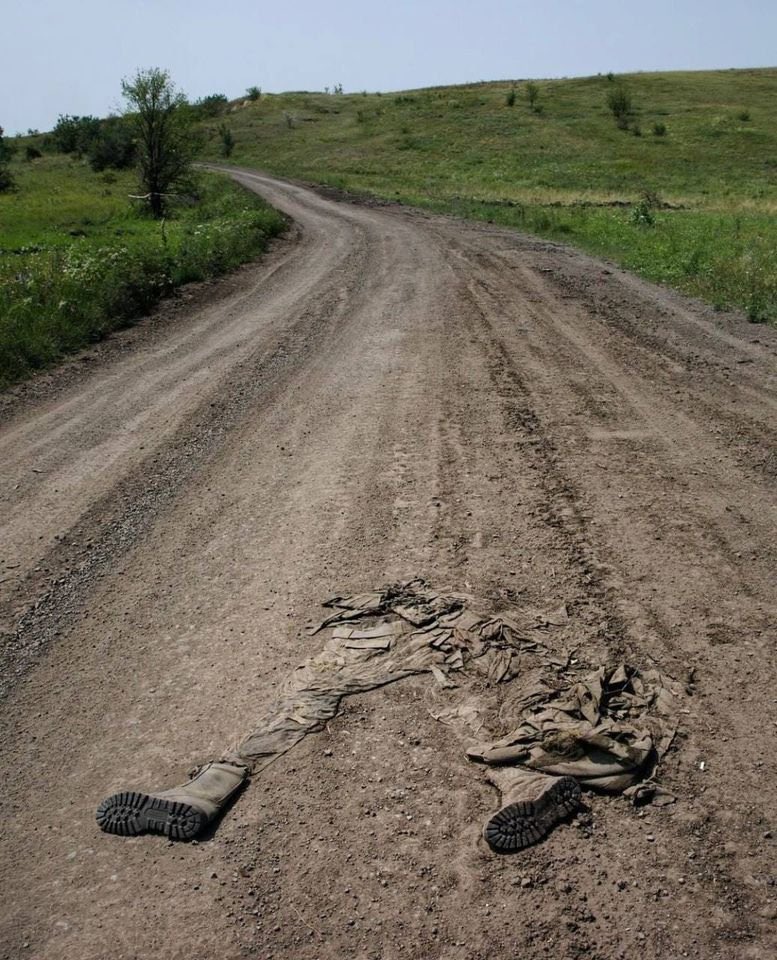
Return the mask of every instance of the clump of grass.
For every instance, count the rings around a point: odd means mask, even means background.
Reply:
[[[656,122],[653,126],[653,132],[654,136],[659,137],[663,137],[667,134],[667,129],[666,125],[662,122]]]
[[[772,245],[766,243],[763,237],[759,237],[737,256],[718,258],[713,269],[718,273],[720,280],[733,290],[729,300],[742,302],[750,320],[759,324],[777,318],[777,256]]]
[[[505,102],[508,107],[514,107],[516,100],[516,90],[514,84],[508,92],[505,99]]]
[[[741,110],[737,115],[737,119],[742,122],[749,122],[751,119],[751,115],[749,110]]]

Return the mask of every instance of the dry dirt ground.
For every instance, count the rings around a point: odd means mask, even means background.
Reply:
[[[4,635],[0,956],[7,958],[432,958],[730,958],[754,960],[777,956],[777,662],[777,510],[777,332],[687,301],[577,252],[500,230],[406,211],[336,201],[244,170],[235,177],[292,216],[295,226],[269,257],[3,398],[0,434],[0,628]],[[93,813],[103,795],[129,785],[169,786],[249,729],[285,674],[319,646],[303,629],[332,591],[358,591],[412,575],[485,596],[544,606],[566,602],[571,622],[548,633],[591,665],[620,652],[640,666],[658,666],[681,685],[679,733],[660,778],[680,798],[673,807],[633,809],[623,798],[586,797],[587,810],[532,850],[495,857],[480,839],[481,824],[498,799],[451,732],[429,714],[446,696],[418,678],[346,702],[343,714],[255,779],[212,834],[188,846],[152,836],[128,840],[99,833]]]

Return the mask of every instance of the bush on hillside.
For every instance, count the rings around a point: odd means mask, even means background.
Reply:
[[[247,98],[251,101],[256,101],[260,99],[262,91],[260,86],[251,86],[246,90]]]
[[[131,121],[121,117],[111,117],[101,122],[98,134],[92,141],[86,152],[92,169],[98,172],[108,169],[130,169],[134,164],[137,157],[137,145]]]
[[[14,185],[14,179],[6,164],[12,155],[13,149],[4,138],[3,133],[3,128],[0,126],[0,192],[4,192],[10,190]]]
[[[220,152],[225,158],[229,158],[234,150],[235,142],[234,136],[228,124],[222,123],[218,130],[220,141]]]
[[[632,112],[633,107],[631,95],[624,86],[619,86],[614,89],[610,90],[607,95],[607,105],[620,128],[625,130],[628,126],[628,119]]]
[[[228,99],[225,94],[217,93],[201,98],[194,103],[192,109],[196,116],[203,119],[212,118],[219,116],[225,111],[228,105]]]
[[[55,149],[62,153],[74,153],[80,155],[88,152],[93,142],[99,135],[101,122],[98,118],[91,116],[82,116],[60,115],[52,132],[51,136]]]
[[[16,150],[16,146],[4,138],[4,132],[2,127],[0,127],[0,164],[7,163],[13,156]]]

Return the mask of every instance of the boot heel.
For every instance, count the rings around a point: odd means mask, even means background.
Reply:
[[[146,828],[149,832],[160,833],[173,839],[186,840],[191,839],[198,834],[208,821],[206,815],[195,807],[184,802],[152,798],[143,814],[146,824]]]
[[[556,824],[579,806],[580,787],[572,777],[561,777],[554,781],[534,800],[520,799],[505,806],[489,819],[483,830],[484,839],[495,851],[510,852],[519,850],[536,843],[549,833]]]

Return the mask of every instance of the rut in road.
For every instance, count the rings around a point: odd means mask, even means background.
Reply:
[[[220,955],[438,957],[648,956],[767,957],[774,953],[774,888],[775,761],[763,735],[774,732],[775,548],[776,332],[705,309],[576,252],[504,231],[393,208],[346,203],[249,171],[232,174],[292,217],[295,231],[267,257],[164,322],[140,324],[92,355],[10,395],[0,433],[1,514],[0,627],[9,636],[3,721],[6,807],[2,936],[7,955],[100,957]],[[491,786],[477,783],[447,731],[428,716],[440,703],[413,683],[357,699],[318,738],[310,738],[256,781],[208,842],[170,850],[154,836],[123,842],[97,834],[92,811],[104,793],[131,783],[173,785],[186,757],[194,764],[240,734],[289,669],[311,653],[301,628],[325,595],[418,575],[483,596],[541,605],[564,599],[571,616],[559,639],[593,665],[616,653],[664,671],[685,686],[680,735],[661,776],[680,801],[671,808],[635,810],[621,800],[590,796],[588,812],[521,858],[496,859],[479,842],[479,825],[495,803]]]

